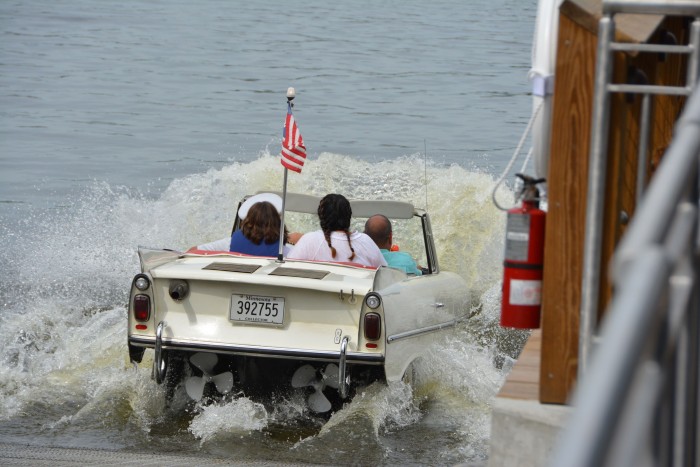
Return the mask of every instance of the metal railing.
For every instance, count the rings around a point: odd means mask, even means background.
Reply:
[[[646,174],[649,131],[651,121],[651,98],[655,95],[690,95],[698,79],[698,68],[700,60],[700,0],[604,0],[603,5],[603,17],[599,20],[597,57],[592,122],[584,248],[580,318],[578,365],[578,378],[581,379],[586,372],[594,344],[597,338],[600,285],[601,251],[603,228],[608,140],[610,109],[610,94],[615,93],[638,94],[642,96],[639,149],[638,153],[637,200],[642,199]],[[613,84],[613,51],[644,52],[659,52],[673,54],[688,54],[686,82],[684,86],[668,86],[641,84]],[[623,43],[615,41],[615,16],[620,13],[682,15],[696,18],[690,29],[690,37],[688,45]]]
[[[700,190],[700,88],[696,87],[675,127],[674,138],[649,186],[625,236],[616,251],[613,264],[614,295],[601,327],[600,342],[593,353],[590,366],[580,380],[572,402],[574,410],[551,459],[550,466],[700,466],[700,266],[700,231],[698,217]]]

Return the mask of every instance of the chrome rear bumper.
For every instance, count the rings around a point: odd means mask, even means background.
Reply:
[[[282,348],[258,346],[245,346],[234,344],[211,343],[187,341],[169,338],[162,338],[162,349],[195,352],[207,352],[220,354],[241,355],[245,356],[303,360],[312,361],[332,362],[336,363],[340,361],[342,353],[341,349],[330,351],[322,351],[297,348]],[[344,356],[347,364],[382,365],[385,360],[384,354],[355,352],[347,351]],[[128,343],[131,347],[151,348],[156,349],[156,338],[129,336]]]

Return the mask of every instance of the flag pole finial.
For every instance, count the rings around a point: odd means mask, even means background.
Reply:
[[[294,99],[296,95],[295,90],[293,87],[289,87],[287,91],[287,98],[288,102],[290,102]]]

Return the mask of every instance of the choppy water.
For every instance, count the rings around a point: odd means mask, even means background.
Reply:
[[[504,216],[489,200],[494,180],[515,147],[530,114],[527,80],[535,5],[506,0],[467,2],[357,2],[345,5],[313,1],[287,8],[287,3],[139,1],[114,3],[67,0],[1,3],[0,11],[0,236],[5,247],[0,252],[0,441],[157,452],[196,452],[236,459],[342,464],[386,465],[484,463],[488,456],[491,401],[503,380],[502,363],[523,338],[497,328]],[[302,175],[290,174],[289,190],[321,194],[339,192],[351,197],[407,199],[430,211],[442,268],[460,273],[475,291],[474,318],[443,342],[438,342],[419,366],[415,385],[372,386],[327,422],[308,415],[301,400],[283,399],[264,406],[239,396],[217,406],[166,409],[162,390],[150,379],[149,354],[137,371],[128,364],[126,341],[126,304],[130,280],[137,271],[136,245],[182,248],[224,236],[230,229],[233,207],[242,195],[263,189],[281,189],[282,175],[277,155],[288,85],[298,88],[296,114],[310,154]]]

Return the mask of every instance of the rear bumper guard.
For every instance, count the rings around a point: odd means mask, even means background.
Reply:
[[[234,344],[209,343],[185,341],[163,337],[159,340],[152,337],[129,336],[128,344],[133,347],[154,348],[159,347],[160,350],[175,350],[195,352],[203,352],[260,357],[291,359],[339,363],[339,369],[346,364],[382,365],[385,360],[384,354],[373,354],[347,351],[349,336],[344,337],[338,351],[323,351],[294,348],[280,348],[256,346],[246,346]]]
[[[349,340],[349,336],[344,336],[340,345],[340,349],[339,368],[338,375],[339,379],[338,384],[338,389],[341,399],[346,399],[348,395],[348,388],[349,384],[348,379],[346,376],[347,347]]]

